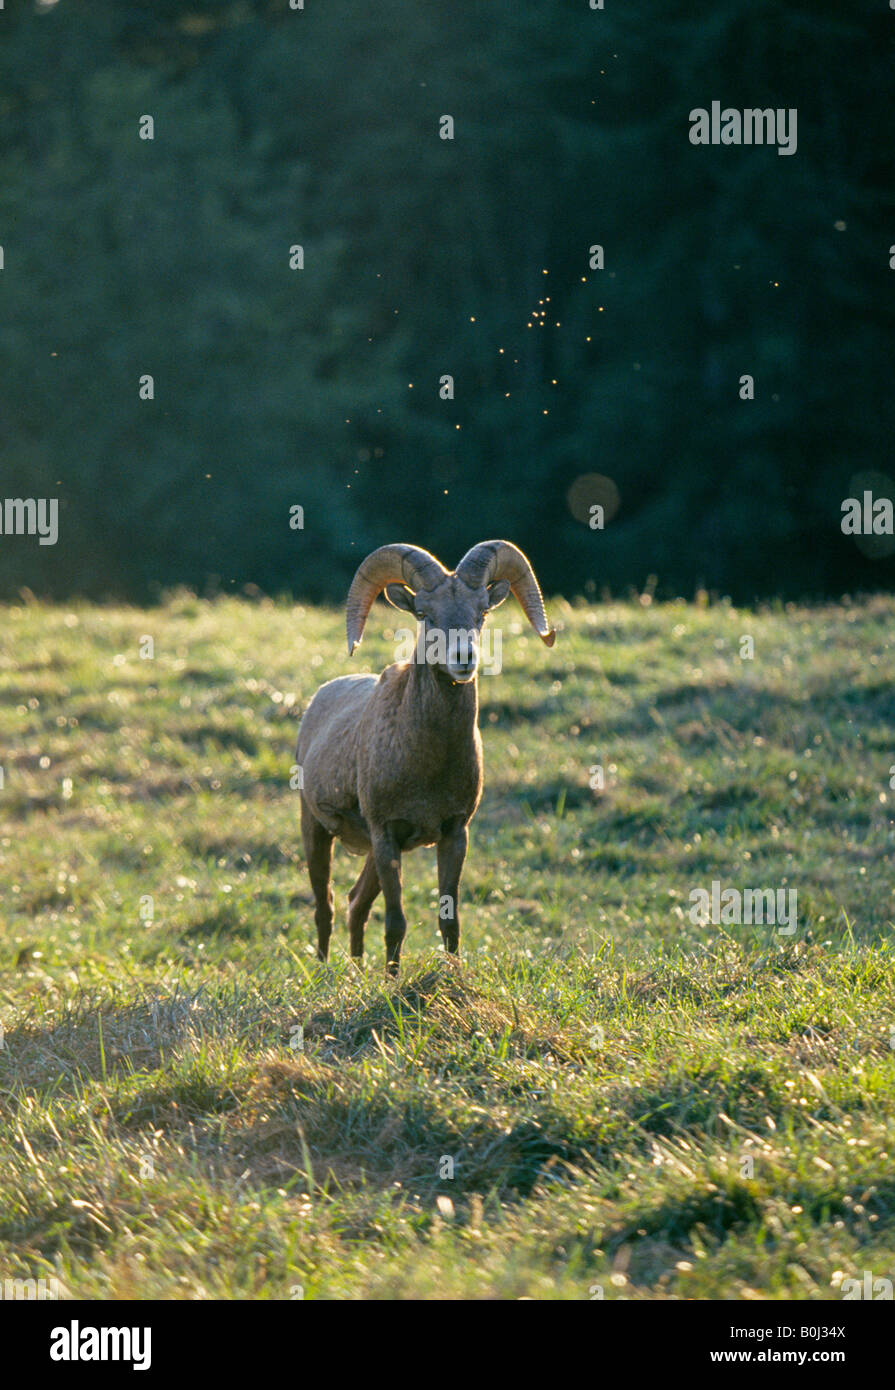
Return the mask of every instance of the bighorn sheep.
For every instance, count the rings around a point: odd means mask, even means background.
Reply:
[[[314,897],[319,959],[326,961],[334,914],[330,881],[333,839],[337,837],[350,852],[367,855],[361,872],[349,895],[348,920],[351,956],[363,956],[365,923],[377,894],[383,890],[386,909],[385,935],[387,972],[396,975],[406,926],[402,903],[401,854],[420,846],[437,845],[439,923],[446,951],[457,954],[459,941],[458,888],[468,844],[467,826],[478,805],[482,786],[482,743],[477,725],[480,636],[485,616],[513,591],[535,631],[549,647],[554,643],[537,580],[525,555],[508,541],[492,540],[474,545],[451,573],[429,552],[406,544],[387,544],[372,552],[358,567],[347,597],[347,637],[350,656],[360,642],[371,605],[383,589],[390,604],[412,615],[420,623],[414,660],[389,666],[379,675],[345,675],[323,685],[312,698],[299,727],[296,761],[301,770],[301,821],[303,842]]]

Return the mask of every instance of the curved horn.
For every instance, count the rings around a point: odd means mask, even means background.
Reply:
[[[456,574],[469,588],[477,588],[501,579],[507,580],[531,625],[547,646],[553,646],[556,632],[549,626],[540,589],[530,563],[521,550],[506,540],[492,540],[479,543],[470,549],[457,566]]]
[[[401,582],[415,590],[433,588],[443,579],[447,572],[438,560],[427,551],[407,544],[395,543],[379,547],[364,559],[357,570],[348,593],[346,608],[346,620],[349,655],[353,652],[361,640],[368,613],[378,594],[391,582]]]

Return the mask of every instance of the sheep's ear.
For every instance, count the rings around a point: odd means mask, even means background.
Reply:
[[[386,586],[383,593],[388,602],[397,609],[408,612],[416,616],[416,611],[414,605],[415,597],[412,591],[404,585],[399,583],[394,583]]]
[[[488,586],[488,594],[489,598],[488,609],[490,611],[497,607],[506,599],[510,592],[510,583],[506,580],[500,580]]]

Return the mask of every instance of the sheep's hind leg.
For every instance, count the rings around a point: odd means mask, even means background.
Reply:
[[[362,870],[349,895],[348,923],[350,939],[350,951],[352,958],[358,959],[363,957],[364,949],[364,929],[373,903],[381,890],[381,887],[372,852],[367,856]]]
[[[465,823],[453,827],[437,843],[437,856],[439,891],[439,924],[446,953],[457,955],[459,948],[459,920],[458,905],[459,885],[467,851],[468,839],[467,827]]]
[[[334,918],[334,894],[330,883],[333,837],[313,816],[303,804],[302,811],[302,834],[310,881],[315,900],[315,921],[318,939],[318,958],[322,961],[327,961],[330,937]]]

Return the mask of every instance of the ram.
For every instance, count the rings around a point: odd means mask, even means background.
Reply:
[[[301,771],[301,821],[303,842],[314,899],[319,958],[326,961],[334,916],[331,874],[333,841],[337,839],[350,851],[367,857],[349,896],[348,920],[351,957],[363,956],[365,924],[378,893],[384,892],[386,972],[396,975],[407,924],[402,903],[401,855],[420,846],[437,846],[439,924],[446,951],[456,954],[459,946],[458,890],[468,844],[468,825],[480,801],[483,774],[477,687],[481,634],[484,618],[513,592],[535,631],[549,647],[554,643],[537,580],[525,555],[510,542],[495,540],[474,545],[451,573],[429,552],[406,544],[387,544],[372,552],[357,568],[346,604],[349,655],[359,644],[371,606],[381,592],[393,606],[412,615],[419,623],[414,660],[389,666],[379,675],[349,675],[328,682],[315,693],[300,723],[296,759]]]

